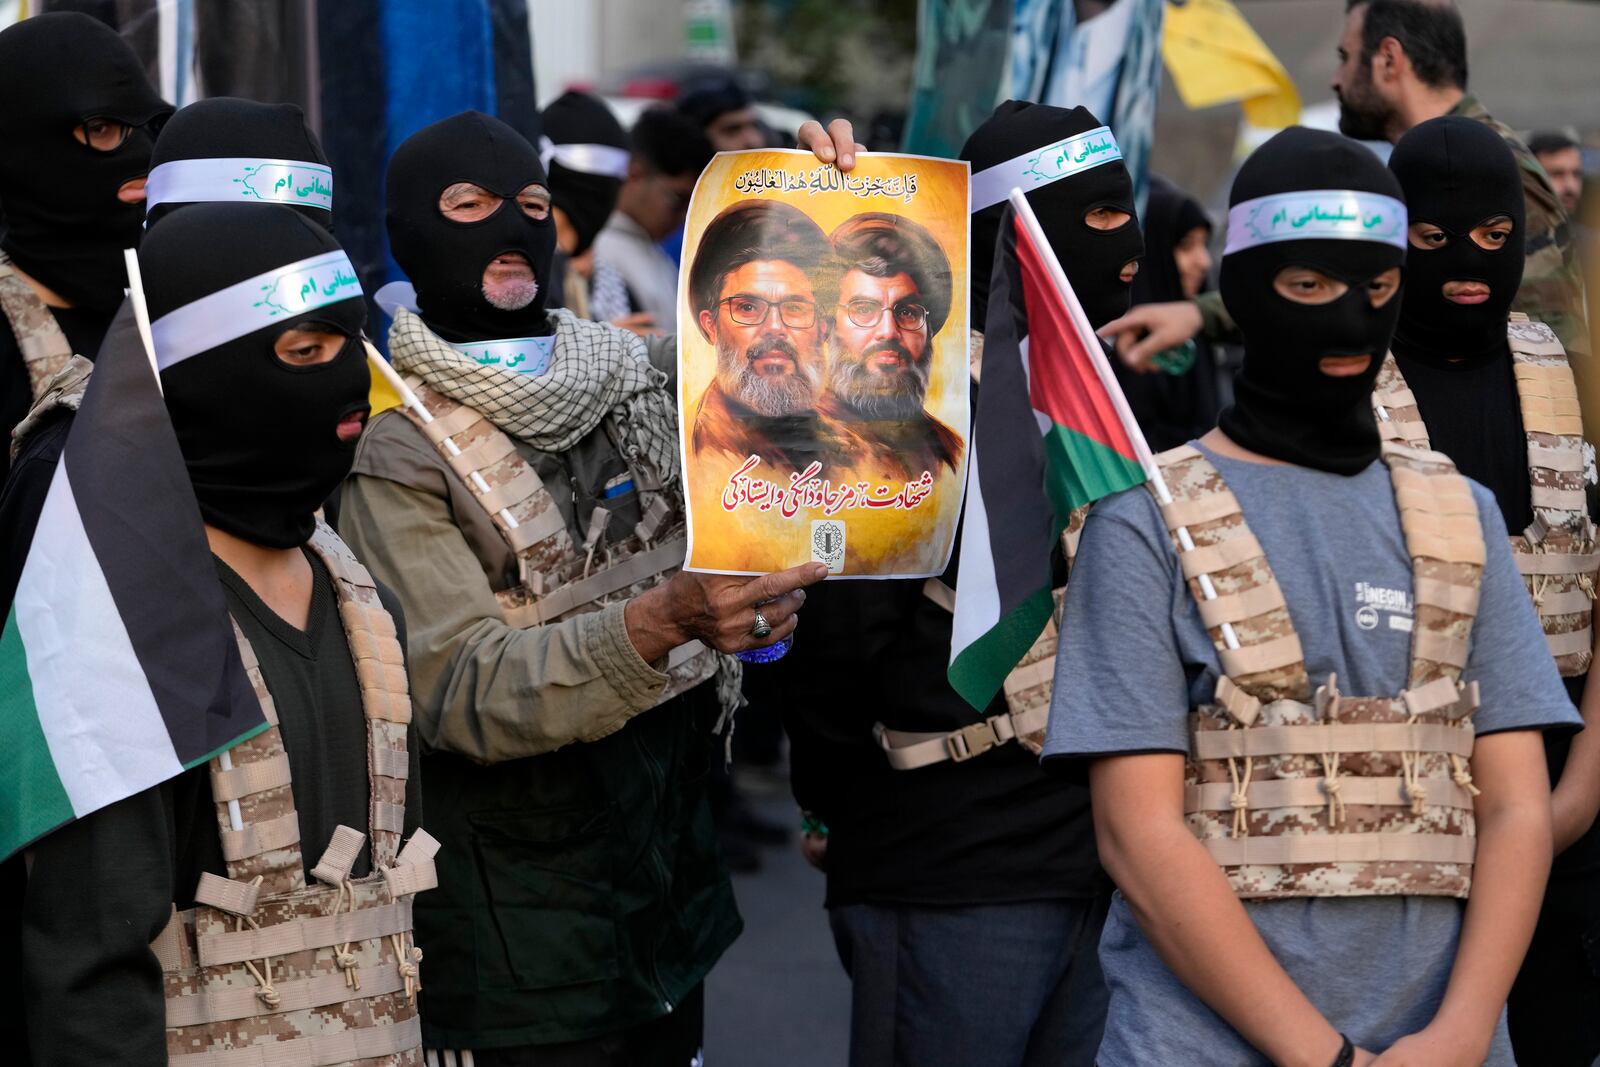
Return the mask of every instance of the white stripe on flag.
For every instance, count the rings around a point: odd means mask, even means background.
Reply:
[[[966,648],[989,631],[1000,619],[1000,603],[976,441],[974,436],[969,452],[969,471],[951,643],[951,663]]]
[[[58,775],[78,817],[178,775],[182,770],[166,725],[113,600],[102,569],[84,530],[63,457],[55,472],[17,589],[14,605],[39,718]]]

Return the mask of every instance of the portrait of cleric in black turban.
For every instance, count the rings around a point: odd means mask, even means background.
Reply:
[[[819,226],[796,207],[773,201],[743,201],[723,210],[706,228],[689,270],[688,291],[696,327],[716,351],[715,378],[692,406],[691,453],[720,452],[739,459],[753,455],[780,472],[802,471],[818,456],[818,405],[825,380],[825,342],[835,298],[828,240]]]
[[[835,228],[830,237],[838,279],[837,297],[827,349],[825,390],[820,407],[824,430],[845,453],[855,456],[852,465],[859,473],[906,477],[959,467],[963,443],[961,436],[925,410],[937,336],[949,317],[952,300],[952,272],[948,256],[927,228],[906,217],[879,211],[856,214]]]

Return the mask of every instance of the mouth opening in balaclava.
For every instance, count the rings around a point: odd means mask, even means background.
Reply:
[[[546,308],[555,242],[554,220],[530,218],[516,203],[516,194],[532,183],[549,188],[545,171],[533,146],[516,130],[496,118],[477,112],[465,112],[420,129],[397,148],[387,171],[387,225],[392,253],[415,287],[419,313],[428,327],[448,342],[465,342],[546,335],[550,330]],[[531,302],[518,309],[495,308],[483,291],[484,272],[497,257],[515,253],[527,260],[539,291]],[[440,196],[448,187],[461,182],[472,183],[504,199],[486,219],[465,223],[445,218],[440,209]]]
[[[365,323],[365,301],[353,267],[331,233],[282,205],[197,204],[174,213],[149,233],[139,253],[165,401],[205,522],[256,544],[284,549],[305,543],[314,529],[314,512],[349,472],[357,440],[347,431],[367,414],[370,374],[360,333]],[[284,331],[297,328],[343,334],[345,342],[331,362],[296,367],[281,360],[273,347]]]
[[[543,112],[545,140],[540,154],[548,169],[552,205],[567,215],[578,240],[571,254],[575,258],[588,250],[615,208],[630,160],[630,144],[625,131],[604,102],[587,94],[569,91],[556,99]]]
[[[120,304],[126,279],[121,251],[139,243],[143,205],[119,201],[118,189],[148,172],[154,130],[171,109],[154,90],[138,58],[118,34],[88,14],[61,11],[28,18],[0,32],[0,181],[5,227],[0,246],[26,272],[80,308],[109,311]],[[104,119],[128,128],[127,136],[111,150],[101,151],[76,139],[74,129],[91,119]]]
[[[229,97],[213,97],[193,103],[176,112],[161,131],[151,156],[145,206],[147,225],[153,225],[177,207],[202,201],[289,205],[323,228],[332,229],[333,177],[328,160],[306,123],[301,108],[291,104],[271,104]]]
[[[1245,338],[1245,361],[1236,381],[1234,404],[1220,414],[1219,425],[1238,445],[1290,463],[1342,474],[1356,474],[1377,458],[1381,446],[1369,398],[1400,309],[1400,293],[1373,308],[1368,286],[1376,277],[1403,264],[1406,240],[1406,213],[1397,180],[1368,148],[1338,134],[1293,127],[1275,135],[1246,160],[1233,184],[1220,283],[1222,298]],[[1313,306],[1293,301],[1274,289],[1274,278],[1287,267],[1306,267],[1344,283],[1347,291],[1330,302]],[[1321,360],[1331,356],[1368,356],[1368,365],[1358,374],[1338,378],[1321,370]]]
[[[977,329],[985,323],[994,251],[1010,188],[1022,187],[1092,326],[1099,327],[1128,311],[1132,286],[1120,277],[1125,264],[1142,256],[1144,244],[1136,214],[1132,181],[1110,131],[1085,107],[1067,109],[1012,100],[1004,102],[969,138],[959,154],[972,168],[971,270],[972,320]],[[1086,214],[1102,207],[1126,213],[1129,221],[1113,230],[1099,230],[1087,224]]]
[[[1449,115],[1417,125],[1398,142],[1388,164],[1403,188],[1411,224],[1426,223],[1445,232],[1443,247],[1409,247],[1407,254],[1407,284],[1392,346],[1399,355],[1438,365],[1475,366],[1508,356],[1506,321],[1524,270],[1525,203],[1520,169],[1512,152],[1498,134],[1478,121]],[[1511,219],[1511,236],[1500,248],[1484,249],[1472,239],[1471,230],[1499,216]],[[1460,304],[1445,297],[1444,288],[1448,282],[1475,282],[1488,288],[1487,298],[1476,304]]]

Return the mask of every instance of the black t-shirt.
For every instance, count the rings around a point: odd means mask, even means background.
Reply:
[[[0,313],[0,426],[7,442],[12,430],[27,413],[32,403],[31,383],[15,335],[4,315]],[[75,308],[49,308],[74,352],[92,360],[96,358],[102,341],[113,317],[112,313]],[[5,448],[1,462],[9,467],[9,448]]]
[[[780,662],[746,668],[746,690],[754,703],[780,707],[791,741],[792,784],[800,806],[814,811],[829,825],[827,904],[831,906],[859,903],[953,906],[1090,897],[1110,890],[1097,860],[1087,787],[1045,775],[1033,754],[1013,741],[962,763],[946,762],[910,771],[892,769],[873,734],[874,723],[912,732],[951,731],[981,718],[947,683],[952,615],[923,594],[923,580],[888,581],[830,581],[809,590],[794,648]],[[1005,712],[1003,696],[986,709],[985,716]],[[954,562],[944,580],[954,582]]]

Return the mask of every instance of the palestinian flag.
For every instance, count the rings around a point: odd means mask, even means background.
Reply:
[[[244,671],[197,505],[154,373],[129,315],[122,315],[108,336],[57,465],[20,573],[0,640],[0,859],[77,818],[177,776],[267,726]]]
[[[948,677],[952,686],[977,709],[984,710],[1042,631],[1052,612],[1052,554],[1073,508],[1145,482],[1149,450],[1130,413],[1099,342],[1024,197],[1013,192],[997,246],[985,329],[981,387],[975,413]]]

